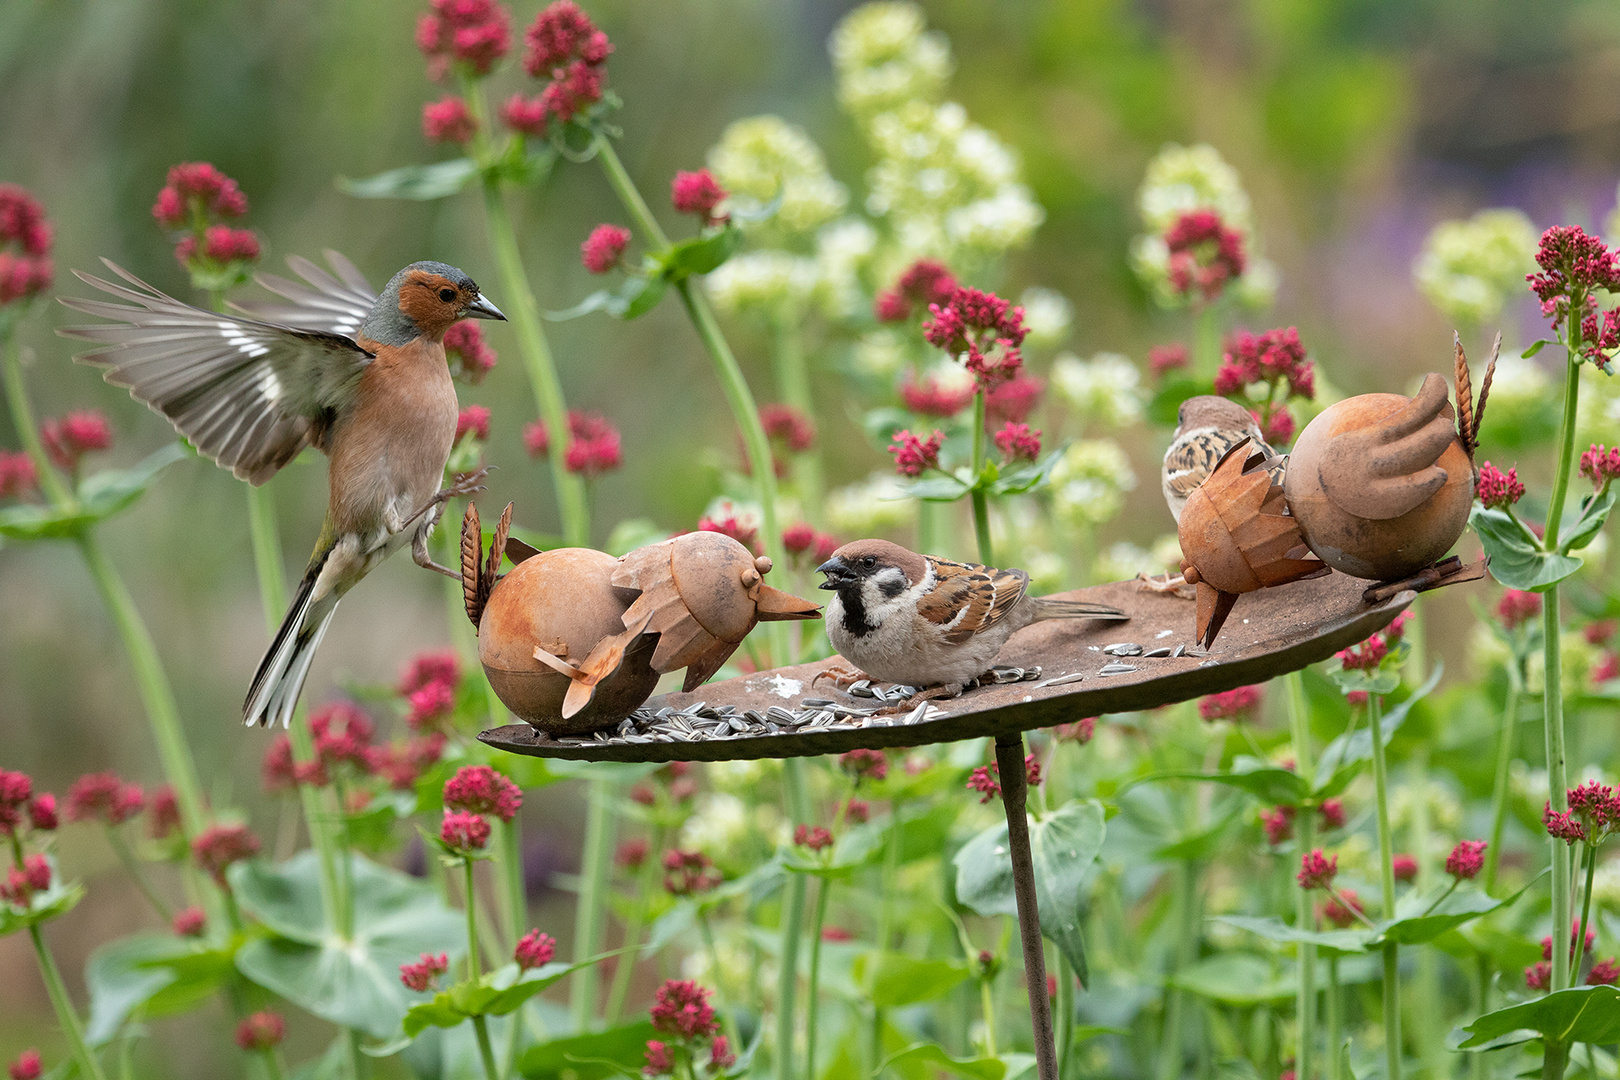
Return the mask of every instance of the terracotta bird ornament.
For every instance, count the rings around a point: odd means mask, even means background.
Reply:
[[[174,299],[109,261],[105,263],[126,285],[76,272],[80,280],[124,302],[63,297],[66,306],[114,322],[65,328],[61,333],[99,343],[78,360],[106,368],[105,378],[161,414],[204,455],[253,485],[261,484],[310,445],[329,456],[329,506],[320,536],[286,615],[254,677],[243,711],[247,724],[289,724],[313,658],[341,597],[394,551],[410,542],[417,564],[459,577],[429,558],[426,540],[446,500],[477,489],[478,473],[440,490],[455,434],[458,404],[443,345],[444,333],[461,318],[505,319],[465,272],[441,262],[418,262],[401,269],[376,296],[358,270],[341,255],[327,252],[335,276],[302,259],[288,260],[307,285],[265,275],[260,282],[290,302],[238,305],[245,315],[212,313]]]

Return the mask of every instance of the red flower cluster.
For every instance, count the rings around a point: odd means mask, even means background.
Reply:
[[[554,958],[556,951],[556,940],[549,935],[541,932],[537,929],[532,929],[521,938],[515,949],[514,958],[521,971],[544,966]]]
[[[1021,373],[990,390],[986,395],[986,430],[990,429],[998,423],[1011,422],[1016,423],[1023,422],[1034,409],[1044,390],[1044,384],[1040,380]]]
[[[690,980],[668,980],[658,989],[650,1014],[652,1025],[659,1032],[685,1039],[694,1039],[712,1036],[720,1030],[713,1008],[707,1003],[711,992]]]
[[[0,498],[9,497],[20,497],[33,491],[37,486],[38,480],[37,469],[31,457],[23,451],[11,452],[0,450]],[[0,298],[0,303],[6,302]]]
[[[557,0],[541,12],[526,33],[525,69],[534,78],[551,80],[539,97],[547,112],[565,123],[601,99],[605,80],[605,61],[614,49],[608,38],[572,0]]]
[[[874,301],[874,315],[881,322],[890,323],[904,321],[912,317],[915,312],[929,310],[932,304],[947,305],[958,286],[957,281],[943,263],[930,259],[919,259],[903,272],[893,288],[879,292]]]
[[[1524,972],[1527,989],[1542,991],[1549,989],[1551,980],[1551,971],[1550,962],[1542,961],[1525,968]]]
[[[1199,702],[1198,709],[1201,719],[1211,722],[1226,719],[1240,721],[1249,719],[1258,708],[1262,699],[1261,687],[1257,685],[1237,687],[1232,690],[1203,697]]]
[[[1576,944],[1580,937],[1580,929],[1576,926],[1572,926],[1570,932],[1569,956],[1573,960],[1576,954]],[[1541,938],[1541,950],[1543,960],[1550,961],[1552,950],[1552,939],[1550,935]],[[1591,950],[1596,940],[1596,933],[1594,929],[1588,928],[1584,937],[1584,948],[1582,952]]]
[[[1516,503],[1525,493],[1524,485],[1517,478],[1516,467],[1510,468],[1505,474],[1487,460],[1480,468],[1475,493],[1486,508],[1506,509]],[[1586,476],[1587,454],[1582,454],[1582,474]]]
[[[1599,237],[1588,235],[1578,226],[1548,228],[1541,238],[1536,257],[1540,271],[1526,276],[1531,290],[1541,302],[1542,313],[1555,327],[1567,320],[1573,309],[1578,309],[1582,323],[1582,355],[1601,365],[1620,342],[1620,311],[1603,312],[1601,324],[1592,293],[1596,290],[1620,291],[1620,257],[1610,251]]]
[[[733,514],[722,518],[701,517],[696,524],[696,531],[708,531],[720,533],[736,540],[752,551],[756,549],[758,538],[758,528],[746,523]]]
[[[57,827],[56,801],[54,796],[48,793],[33,795],[32,778],[24,773],[0,769],[0,836],[14,836],[21,825],[25,808],[32,828],[39,831],[50,831]]]
[[[1301,888],[1309,889],[1329,887],[1337,872],[1337,856],[1327,857],[1321,849],[1317,848],[1301,856],[1301,867],[1296,877]]]
[[[459,445],[466,436],[471,435],[479,442],[487,441],[489,433],[490,411],[486,406],[470,405],[461,409],[458,415],[455,435],[453,445]]]
[[[192,842],[192,854],[201,869],[209,873],[222,888],[226,886],[225,871],[233,863],[252,857],[261,849],[260,841],[245,825],[215,825],[203,832]]]
[[[455,692],[461,678],[460,662],[453,649],[423,652],[411,660],[402,675],[397,692],[409,702],[408,725],[417,731],[454,712]]]
[[[200,257],[207,261],[219,264],[234,262],[255,262],[261,257],[261,249],[256,236],[251,230],[235,229],[222,225],[210,225],[204,230],[200,246],[196,235],[187,235],[177,243],[175,254],[178,261],[189,268]]]
[[[515,93],[501,106],[501,118],[510,129],[523,135],[542,137],[546,134],[549,118],[543,95],[527,98],[520,93]]]
[[[241,1021],[235,1032],[235,1041],[240,1048],[246,1051],[268,1051],[281,1043],[285,1036],[286,1028],[285,1020],[279,1014],[268,1011],[261,1011],[250,1015]]]
[[[149,832],[152,839],[161,841],[166,839],[181,827],[182,822],[177,796],[173,787],[168,784],[163,784],[152,791],[148,800]]]
[[[476,385],[497,365],[497,352],[485,342],[480,324],[472,320],[463,320],[451,326],[445,334],[443,342],[452,376]]]
[[[0,899],[17,908],[25,909],[29,907],[34,894],[48,890],[52,879],[52,872],[48,861],[44,855],[35,853],[24,856],[22,868],[13,867],[8,871],[5,882],[0,885]]]
[[[759,419],[768,437],[783,442],[790,452],[803,452],[809,450],[814,443],[816,432],[814,422],[798,409],[786,404],[767,404],[759,408]]]
[[[1620,475],[1620,445],[1608,450],[1601,444],[1593,444],[1580,457],[1580,475],[1591,479],[1595,487],[1600,490],[1616,477]]]
[[[162,225],[173,228],[199,227],[199,223],[213,217],[233,218],[242,216],[248,209],[247,200],[235,181],[207,162],[188,162],[175,165],[168,171],[166,185],[160,192],[152,210],[153,217]]]
[[[1494,610],[1497,617],[1507,629],[1511,630],[1539,615],[1542,609],[1542,599],[1540,594],[1523,590],[1507,589]]]
[[[808,554],[810,563],[819,564],[829,558],[840,545],[838,540],[830,535],[818,532],[808,522],[800,522],[789,526],[783,530],[783,544],[790,556],[798,557]]]
[[[1318,808],[1322,821],[1323,828],[1327,830],[1340,829],[1345,825],[1346,817],[1342,800],[1337,798],[1324,799]]]
[[[695,851],[681,851],[672,849],[666,852],[662,860],[665,871],[663,886],[671,895],[682,896],[709,891],[719,885],[724,879],[707,856]]]
[[[1169,282],[1178,295],[1187,296],[1195,287],[1205,303],[1217,299],[1228,283],[1242,275],[1246,265],[1242,234],[1226,226],[1217,212],[1209,209],[1200,209],[1181,214],[1163,237],[1169,252]]]
[[[847,751],[838,758],[838,765],[858,783],[863,780],[881,781],[886,777],[888,770],[887,758],[883,751],[863,748]]]
[[[564,456],[565,469],[589,477],[618,468],[622,463],[621,441],[619,432],[600,414],[571,410],[568,414],[570,441]],[[525,446],[531,456],[538,457],[549,453],[550,443],[549,432],[543,421],[535,421],[524,430]]]
[[[906,407],[914,413],[943,418],[954,416],[972,403],[977,390],[972,383],[953,389],[947,387],[935,376],[927,375],[920,383],[908,375],[901,387],[901,397]]]
[[[1228,338],[1222,364],[1216,374],[1215,389],[1218,394],[1229,396],[1241,393],[1246,387],[1257,384],[1286,385],[1289,395],[1310,399],[1314,397],[1314,365],[1306,356],[1296,327],[1271,329],[1259,335],[1241,329]]]
[[[370,744],[375,732],[375,724],[357,705],[339,701],[323,706],[311,715],[308,721],[316,756],[310,761],[294,767],[295,779],[300,783],[323,787],[330,783],[332,771],[347,765],[360,775],[369,774],[375,762],[375,748]]]
[[[729,195],[718,183],[707,168],[694,171],[678,171],[672,180],[671,191],[671,203],[678,212],[698,216],[705,225],[716,222],[715,208]]]
[[[486,764],[461,767],[445,785],[443,793],[444,804],[451,809],[480,814],[492,814],[507,823],[511,822],[522,804],[522,792],[515,783]]]
[[[1390,652],[1383,635],[1374,634],[1359,645],[1338,652],[1336,656],[1345,670],[1372,671],[1377,669]]]
[[[21,1053],[17,1059],[8,1066],[8,1074],[11,1080],[39,1080],[42,1074],[42,1061],[40,1052],[36,1049],[29,1049]]]
[[[642,865],[650,851],[649,842],[644,838],[633,838],[622,842],[617,846],[614,857],[615,864],[625,870],[634,871]]]
[[[437,102],[424,103],[422,111],[422,128],[425,137],[432,142],[464,144],[471,140],[477,129],[477,122],[466,103],[460,96],[450,95]]]
[[[419,16],[416,31],[416,44],[429,61],[429,77],[436,81],[442,79],[453,62],[461,62],[473,75],[486,76],[510,48],[509,14],[496,0],[432,0],[433,11]]]
[[[1357,921],[1357,913],[1364,913],[1364,908],[1354,890],[1343,889],[1334,891],[1333,898],[1322,905],[1318,910],[1319,917],[1337,927],[1344,928],[1351,926]]]
[[[1482,840],[1474,841],[1465,840],[1459,842],[1448,856],[1445,865],[1446,872],[1460,881],[1474,878],[1483,867],[1484,853],[1488,846],[1487,842]]]
[[[899,474],[910,477],[920,476],[927,469],[939,467],[939,454],[944,442],[944,434],[936,428],[925,441],[907,428],[893,433],[888,451],[895,457],[896,470]]]
[[[182,937],[199,937],[203,935],[206,925],[206,916],[204,911],[201,907],[191,906],[176,912],[171,921],[171,928],[176,935]]]
[[[140,785],[133,782],[125,783],[114,772],[82,775],[69,789],[66,816],[71,823],[99,820],[109,826],[116,826],[136,816],[145,808],[145,795]]]
[[[947,302],[929,304],[931,319],[922,325],[926,341],[954,357],[966,356],[966,367],[976,376],[980,390],[991,390],[998,384],[1014,378],[1022,368],[1020,348],[1026,334],[1022,307],[1015,307],[994,294],[966,287],[958,287]]]
[[[1097,717],[1087,717],[1076,721],[1055,726],[1052,730],[1055,738],[1061,741],[1072,741],[1083,745],[1091,741],[1094,735]]]
[[[631,238],[631,232],[626,228],[609,224],[598,224],[581,245],[581,254],[583,265],[591,274],[604,274],[618,265]]]
[[[831,832],[824,827],[800,824],[795,827],[794,838],[794,843],[799,846],[806,847],[813,851],[819,851],[832,846],[834,841]]]
[[[1032,431],[1027,424],[1008,421],[993,437],[995,444],[1008,463],[1021,460],[1033,461],[1038,457],[1041,449],[1040,431]]]
[[[51,460],[62,469],[75,472],[83,455],[90,452],[108,450],[113,443],[110,424],[105,415],[98,410],[77,410],[59,418],[45,420],[40,427],[41,440]]]
[[[1415,856],[1403,853],[1393,855],[1391,859],[1391,868],[1393,877],[1398,881],[1405,882],[1410,882],[1416,879],[1419,868]]]
[[[1148,364],[1151,375],[1156,379],[1162,378],[1168,371],[1186,368],[1189,363],[1189,355],[1187,347],[1180,343],[1171,343],[1151,347],[1148,354]]]
[[[988,803],[992,798],[1001,795],[1001,784],[992,774],[995,766],[977,766],[971,773],[966,785],[966,789],[980,793],[980,804]]]
[[[41,205],[24,189],[16,185],[0,184],[0,305],[28,299],[49,288],[54,280],[54,267],[49,255],[53,241],[52,230]],[[6,250],[14,244],[18,251]]]
[[[437,977],[446,973],[449,967],[448,957],[446,953],[441,953],[436,956],[428,953],[421,953],[418,963],[401,965],[400,970],[401,981],[408,989],[418,992],[426,992],[432,988]]]
[[[845,805],[845,814],[848,821],[855,824],[865,823],[869,819],[870,809],[869,803],[863,800],[850,798]]]
[[[1282,844],[1293,836],[1293,823],[1296,811],[1293,806],[1276,806],[1271,811],[1262,813],[1260,819],[1263,830],[1270,845],[1275,846]]]
[[[1600,960],[1594,963],[1588,974],[1586,985],[1615,985],[1620,982],[1620,966],[1613,957]]]
[[[463,811],[453,811],[446,809],[441,825],[440,840],[446,847],[459,854],[466,855],[483,849],[487,844],[491,834],[491,825],[482,815]]]

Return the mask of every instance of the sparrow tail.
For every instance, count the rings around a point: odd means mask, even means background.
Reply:
[[[316,602],[313,589],[331,551],[330,547],[311,561],[280,627],[259,666],[244,704],[245,725],[273,726],[279,721],[284,728],[288,727],[313,659],[334,613],[339,598],[335,590]]]
[[[1129,619],[1128,614],[1120,609],[1104,605],[1079,601],[1044,598],[1034,598],[1030,622],[1062,618],[1090,618],[1117,621]]]

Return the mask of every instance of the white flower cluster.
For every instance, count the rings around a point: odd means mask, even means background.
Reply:
[[[941,33],[927,31],[924,13],[916,4],[907,2],[881,2],[862,5],[841,21],[829,39],[829,48],[838,77],[838,98],[843,108],[858,118],[867,119],[912,101],[939,101],[953,68],[949,44]]]
[[[708,164],[719,183],[738,202],[761,207],[780,197],[780,204],[775,214],[765,223],[799,235],[809,232],[842,214],[849,198],[845,187],[830,177],[822,151],[804,130],[772,114],[741,119],[731,124],[708,154]]]
[[[818,301],[824,313],[833,318],[847,318],[866,306],[866,295],[861,287],[861,276],[871,261],[878,239],[876,230],[862,218],[846,218],[823,227],[817,235],[815,256],[819,275]]]
[[[1054,361],[1051,371],[1051,384],[1060,397],[1089,425],[1094,424],[1107,428],[1120,428],[1136,423],[1143,415],[1145,397],[1137,365],[1119,353],[1101,352],[1088,361],[1082,361],[1072,354],[1062,354]]]
[[[1169,253],[1163,237],[1183,213],[1208,208],[1218,213],[1226,226],[1244,234],[1246,270],[1228,289],[1242,306],[1261,309],[1274,301],[1277,285],[1276,266],[1260,256],[1254,231],[1250,200],[1235,169],[1211,145],[1201,144],[1189,147],[1168,143],[1147,167],[1138,195],[1138,208],[1147,232],[1134,238],[1129,253],[1133,269],[1150,288],[1161,307],[1176,308],[1186,301],[1171,288],[1168,275]]]
[[[1450,319],[1466,325],[1477,325],[1497,316],[1507,298],[1525,290],[1525,275],[1533,270],[1538,235],[1527,215],[1513,209],[1486,209],[1468,219],[1440,222],[1429,234],[1413,268],[1414,279],[1425,296]]]
[[[1025,290],[1017,302],[1024,309],[1025,349],[1055,346],[1062,343],[1069,334],[1073,319],[1073,306],[1063,295],[1054,290],[1041,287],[1032,287]]]
[[[1051,478],[1054,509],[1061,519],[1073,526],[1088,527],[1104,523],[1116,516],[1123,507],[1124,494],[1136,486],[1136,477],[1123,450],[1112,440],[1082,440],[1070,446],[1055,466]]]
[[[915,518],[916,502],[906,497],[899,478],[892,472],[881,471],[872,473],[866,480],[834,490],[827,496],[826,509],[828,523],[835,532],[848,536],[870,536],[892,531],[908,524]]]
[[[732,314],[750,314],[772,319],[796,319],[806,308],[821,282],[818,264],[814,258],[795,255],[779,249],[761,249],[736,255],[709,274],[706,280],[709,293],[719,310]]]

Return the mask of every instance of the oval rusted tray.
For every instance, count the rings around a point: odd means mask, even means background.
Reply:
[[[894,716],[806,731],[732,733],[680,741],[631,742],[614,734],[553,739],[522,723],[483,731],[478,738],[495,748],[533,756],[610,761],[721,760],[835,754],[853,749],[916,745],[1014,733],[1105,714],[1144,710],[1263,681],[1330,657],[1388,625],[1417,595],[1405,590],[1378,604],[1362,599],[1369,582],[1336,573],[1242,596],[1211,652],[1175,658],[1117,657],[1101,651],[1108,644],[1131,642],[1147,650],[1193,644],[1193,603],[1147,589],[1139,582],[1114,582],[1060,595],[1122,607],[1132,618],[1123,622],[1060,620],[1036,624],[1011,637],[997,665],[1042,669],[1038,680],[979,687],[956,698],[931,702],[940,712],[916,723],[904,723],[909,706]],[[874,701],[850,697],[825,681],[811,689],[814,674],[840,661],[836,658],[781,668],[702,686],[694,694],[672,693],[653,698],[645,707],[683,709],[699,702],[764,713],[771,705],[801,711],[803,698],[830,699],[854,706],[873,707]],[[1135,670],[1103,677],[1099,671],[1109,663],[1128,665]],[[1079,672],[1080,681],[1045,684]]]

